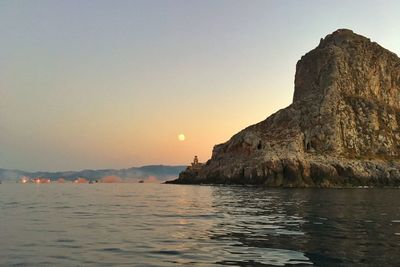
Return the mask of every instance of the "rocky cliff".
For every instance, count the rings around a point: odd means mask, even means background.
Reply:
[[[259,184],[270,186],[299,187],[372,186],[400,186],[400,59],[393,53],[364,37],[342,28],[323,38],[317,47],[302,57],[298,62],[296,68],[293,103],[285,109],[280,110],[263,121],[248,127],[235,135],[228,142],[214,146],[211,159],[200,168],[194,170],[190,168],[180,174],[175,183],[214,183]]]

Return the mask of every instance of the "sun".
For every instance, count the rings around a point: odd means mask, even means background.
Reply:
[[[182,133],[178,135],[178,140],[181,141],[185,141],[186,138],[184,134]]]

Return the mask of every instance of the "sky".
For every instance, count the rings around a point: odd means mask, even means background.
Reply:
[[[146,1],[58,0],[0,0],[0,168],[31,170],[69,170],[115,168],[125,168],[152,164],[185,165],[190,163],[196,154],[201,162],[209,159],[214,145],[226,141],[234,134],[247,126],[258,122],[291,103],[294,86],[295,64],[304,54],[318,45],[320,38],[340,28],[347,28],[370,38],[400,56],[400,1],[298,1],[178,0]],[[178,140],[180,133],[185,135],[185,141]]]

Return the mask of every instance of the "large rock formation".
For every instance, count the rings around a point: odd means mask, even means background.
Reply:
[[[280,110],[263,121],[248,127],[235,135],[227,142],[214,147],[212,157],[205,165],[198,169],[187,168],[174,183],[217,183],[262,184],[269,186],[310,187],[358,186],[362,185],[381,186],[400,186],[400,59],[393,53],[364,37],[342,28],[323,38],[317,47],[302,57],[296,67],[293,103],[285,109]]]

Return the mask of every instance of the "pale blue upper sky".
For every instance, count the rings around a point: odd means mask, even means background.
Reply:
[[[162,1],[55,1],[36,1],[0,0],[0,167],[30,170],[64,170],[88,168],[117,168],[159,163],[166,164],[187,164],[196,153],[202,162],[208,159],[214,144],[226,141],[232,135],[244,127],[264,119],[273,112],[290,104],[292,98],[295,64],[302,55],[317,46],[319,39],[339,28],[348,28],[371,39],[400,55],[400,1],[221,1],[166,0]],[[180,132],[188,136],[186,141],[180,143],[176,137]]]

